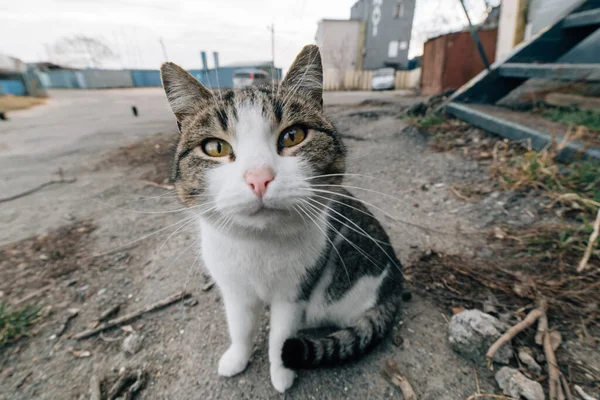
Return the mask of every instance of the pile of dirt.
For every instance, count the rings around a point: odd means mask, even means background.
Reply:
[[[89,234],[95,230],[94,224],[89,220],[84,220],[60,228],[52,232],[6,245],[0,248],[0,268],[3,278],[0,282],[0,291],[10,299],[15,300],[50,285],[58,279],[64,279],[74,271],[82,268],[89,269],[91,261],[87,249]]]
[[[129,145],[120,147],[113,151],[109,152],[97,167],[100,169],[114,166],[136,168],[136,167],[151,166],[153,169],[143,174],[139,179],[150,181],[159,184],[165,184],[170,182],[171,164],[177,142],[177,135],[171,133],[166,134],[159,134],[151,137],[145,138]]]

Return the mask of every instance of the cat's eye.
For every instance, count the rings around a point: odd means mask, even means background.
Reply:
[[[212,157],[223,157],[231,155],[233,152],[231,145],[225,141],[220,139],[215,138],[211,138],[204,141],[201,146],[203,152],[208,155]]]
[[[295,146],[302,142],[306,138],[306,134],[305,130],[299,127],[294,126],[289,128],[288,128],[282,132],[279,138],[279,144],[281,148],[286,148]]]

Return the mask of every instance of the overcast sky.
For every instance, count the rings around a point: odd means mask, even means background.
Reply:
[[[156,69],[164,59],[158,39],[162,37],[167,48],[169,59],[187,68],[201,67],[199,51],[219,51],[221,65],[233,62],[271,60],[271,38],[268,24],[275,23],[275,57],[277,66],[286,69],[303,45],[314,42],[318,20],[325,18],[347,19],[350,15],[350,8],[356,0],[96,0],[0,0],[0,53],[13,56],[29,62],[52,58],[52,47],[60,38],[80,34],[97,38],[108,44],[118,57],[106,67],[146,68]],[[414,35],[418,40],[411,43],[411,56],[421,54],[421,38],[438,30],[450,30],[467,23],[458,0],[417,0]],[[478,22],[485,11],[484,0],[468,0],[471,16]]]

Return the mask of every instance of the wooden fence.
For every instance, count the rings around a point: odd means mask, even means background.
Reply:
[[[373,71],[343,71],[332,69],[324,71],[324,90],[330,91],[353,90],[372,90],[372,84]],[[420,87],[421,68],[410,71],[397,71],[395,78],[395,89],[412,89]]]

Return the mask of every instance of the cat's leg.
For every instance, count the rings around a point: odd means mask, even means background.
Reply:
[[[222,356],[219,362],[218,370],[218,374],[222,376],[229,377],[233,376],[243,371],[247,365],[253,349],[253,343],[260,317],[260,312],[262,308],[262,304],[258,298],[253,294],[231,288],[221,290],[224,302],[231,344]]]
[[[284,367],[282,359],[282,351],[285,340],[295,335],[302,323],[303,309],[299,303],[283,301],[274,301],[271,305],[270,313],[269,356],[271,381],[276,390],[282,393],[291,387],[296,376],[294,371]]]

